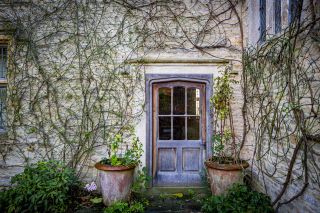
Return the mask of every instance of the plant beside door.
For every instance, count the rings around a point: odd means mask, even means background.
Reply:
[[[221,194],[227,191],[227,189],[231,187],[234,182],[242,183],[242,171],[250,165],[245,161],[240,159],[240,147],[236,142],[232,117],[231,105],[230,103],[233,97],[233,91],[231,85],[233,83],[237,83],[235,80],[231,79],[230,72],[230,67],[227,67],[224,71],[221,76],[217,77],[214,82],[215,84],[214,88],[215,92],[210,101],[211,103],[214,119],[214,133],[212,139],[213,156],[205,162],[211,187],[212,194],[217,195]]]
[[[114,138],[109,147],[110,152],[109,154],[109,158],[105,158],[99,162],[95,164],[95,168],[99,169],[99,174],[102,193],[103,198],[103,202],[107,207],[119,201],[128,201],[130,197],[130,192],[134,177],[134,172],[135,168],[139,165],[141,156],[143,152],[142,148],[142,144],[136,136],[128,137],[131,141],[131,143],[124,140],[123,134],[116,134]],[[125,150],[124,154],[119,154],[124,146],[128,146]]]

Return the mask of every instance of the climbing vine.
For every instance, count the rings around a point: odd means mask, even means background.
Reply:
[[[241,148],[249,148],[252,140],[252,171],[264,184],[266,193],[274,195],[273,204],[278,208],[301,196],[311,186],[319,190],[319,133],[320,90],[319,69],[319,20],[312,0],[308,8],[308,16],[295,22],[281,33],[254,48],[245,49],[244,22],[243,14],[246,10],[246,2],[239,0],[196,0],[184,1],[180,0],[168,1],[118,0],[84,1],[58,0],[56,1],[28,1],[24,3],[10,3],[0,8],[0,18],[6,29],[6,33],[12,37],[8,74],[8,91],[7,120],[8,138],[1,140],[0,154],[4,162],[12,152],[26,161],[41,159],[58,159],[74,167],[80,175],[96,154],[106,155],[110,152],[112,138],[119,133],[124,137],[133,132],[132,127],[136,125],[144,111],[144,81],[143,64],[129,64],[130,60],[159,52],[186,53],[194,53],[196,57],[206,56],[216,59],[224,59],[241,64],[243,68],[241,83],[243,95],[243,107],[236,103],[237,107],[242,107],[243,132],[236,136]],[[266,187],[271,180],[283,187],[278,191],[271,191]],[[295,191],[291,187],[301,183],[301,187]],[[239,37],[239,41],[233,41]]]
[[[217,161],[220,163],[239,163],[239,154],[240,150],[238,144],[236,143],[231,106],[231,102],[233,99],[233,91],[232,84],[236,84],[238,82],[231,78],[231,68],[227,67],[221,74],[221,76],[216,77],[214,81],[214,94],[212,98],[211,97],[212,110],[214,113],[214,129],[215,131],[212,138],[213,142],[213,150],[214,156],[218,157]]]
[[[283,34],[271,38],[257,48],[247,50],[243,56],[246,93],[248,126],[250,126],[251,135],[254,142],[253,157],[253,169],[263,183],[267,193],[274,195],[273,205],[278,209],[284,204],[288,204],[303,194],[309,188],[319,188],[320,182],[320,166],[318,161],[320,144],[320,85],[319,26],[319,17],[309,16],[305,18],[300,17],[285,30]],[[281,185],[279,190],[267,188],[267,184],[271,181]]]
[[[220,57],[210,53],[210,49],[221,48],[233,48],[223,26],[238,23],[230,20],[232,4],[227,1],[214,1],[132,1],[82,1],[59,0],[55,1],[30,1],[22,3],[9,3],[0,8],[0,19],[4,20],[6,33],[13,37],[12,41],[8,73],[8,90],[7,120],[8,138],[1,141],[5,145],[0,152],[4,162],[10,153],[14,153],[26,162],[41,159],[58,159],[77,169],[78,174],[84,174],[86,166],[90,164],[96,154],[108,156],[112,147],[112,139],[119,134],[128,139],[139,121],[144,110],[144,74],[142,64],[132,64],[130,59],[138,59],[150,53],[161,50],[165,52],[171,49],[178,51],[190,50],[216,58]],[[125,144],[119,148],[119,152],[127,148],[130,144]]]

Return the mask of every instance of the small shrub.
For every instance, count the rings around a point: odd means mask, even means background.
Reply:
[[[142,170],[138,170],[138,173],[134,182],[131,188],[131,190],[134,194],[138,195],[145,194],[145,192],[146,192],[151,180],[151,178],[147,173],[147,168],[145,167],[143,167]]]
[[[227,194],[219,196],[211,196],[204,201],[201,211],[207,213],[211,212],[224,213],[273,213],[274,211],[271,205],[271,201],[269,197],[265,194],[250,190],[249,188],[243,185],[238,184],[234,184],[233,187],[228,190]]]
[[[117,202],[115,203],[104,210],[104,213],[143,213],[144,211],[144,204],[140,202],[133,202],[129,205],[128,203],[124,202]]]
[[[189,189],[187,190],[187,194],[190,198],[194,198],[196,194],[194,190],[193,189]]]
[[[0,192],[0,211],[9,213],[14,212],[50,212],[54,213],[59,212],[66,212],[70,199],[70,193],[74,187],[78,186],[79,182],[73,170],[56,161],[41,161],[36,164],[34,164],[25,168],[24,172],[13,177],[11,181],[13,187],[6,191]]]

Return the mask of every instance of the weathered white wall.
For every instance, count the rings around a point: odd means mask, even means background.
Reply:
[[[170,28],[168,29],[163,25],[167,22],[161,22],[164,16],[158,18],[155,22],[157,29],[185,40],[182,46],[179,39],[170,41],[162,40],[161,34],[157,34],[149,37],[145,42],[145,49],[138,51],[142,51],[141,55],[157,58],[161,57],[172,60],[180,60],[178,64],[171,63],[149,63],[141,68],[141,73],[188,74],[204,74],[213,73],[215,77],[220,69],[224,69],[215,60],[225,59],[234,65],[234,75],[236,79],[240,80],[241,65],[235,61],[240,61],[241,51],[241,38],[238,27],[232,24],[237,23],[237,19],[234,15],[226,24],[224,30],[220,31],[221,35],[216,31],[207,34],[203,40],[203,45],[209,45],[219,37],[224,38],[223,31],[225,31],[227,41],[219,41],[228,43],[229,48],[207,48],[202,52],[193,47],[183,36],[184,34],[171,19],[169,20]],[[10,151],[6,156],[6,161],[1,161],[0,177],[4,185],[8,185],[11,176],[22,171],[26,159],[19,152],[19,151],[25,154],[31,162],[35,161],[42,147],[36,135],[27,133],[27,130],[21,127],[19,131],[19,136],[22,142],[15,150]],[[104,43],[104,33],[108,32],[112,36],[117,33],[115,29],[120,23],[125,10],[120,10],[116,7],[107,7],[103,14],[105,14],[100,21],[102,27],[97,30],[98,35],[103,35],[96,41]],[[71,63],[70,57],[75,50],[74,47],[66,45],[56,45],[48,46],[45,42],[39,43],[43,48],[43,58],[53,55],[57,57],[54,62],[59,62],[59,51],[63,52],[64,59],[63,63]],[[106,148],[100,147],[95,150],[95,154],[93,155],[83,171],[88,180],[96,178],[97,171],[93,167],[95,162],[106,156],[107,152]],[[234,115],[236,119],[237,127],[237,135],[241,138],[241,103],[241,90],[239,85],[235,85],[235,100]],[[133,59],[141,54],[135,52],[131,52],[131,47],[125,46],[118,46],[113,50],[120,62],[125,59]],[[140,119],[139,123],[136,127],[137,134],[145,148],[146,142],[146,116],[145,112]],[[54,24],[43,22],[34,32],[36,37],[41,37],[45,31],[54,31]],[[180,23],[188,32],[192,36],[192,32],[199,27],[192,20]],[[37,14],[28,14],[27,4],[16,9],[24,11],[19,14],[21,17],[30,15],[33,19]],[[187,11],[191,17],[193,15],[205,14],[207,9],[201,7],[194,11]],[[37,77],[37,69],[31,65],[28,71]],[[163,46],[153,49],[153,42],[159,42]],[[70,100],[66,105],[73,105],[75,110],[79,106]],[[72,79],[78,77],[72,72],[66,76]],[[186,1],[188,7],[191,7],[196,3],[192,1]],[[66,86],[62,83],[60,87],[64,91],[58,94],[61,95],[68,91],[62,88]],[[66,37],[57,37],[52,40],[56,42]],[[69,21],[60,22],[68,28]],[[107,63],[104,58],[102,61],[97,61],[94,63]],[[99,72],[99,66],[93,66],[95,71]],[[146,161],[145,153],[142,159],[143,165]],[[55,148],[55,153],[59,155],[59,148]],[[79,89],[76,80],[73,86]],[[27,103],[24,112],[28,112]],[[131,38],[124,38],[124,43]],[[82,47],[86,47],[86,42],[84,42]],[[143,78],[140,84],[144,85]],[[146,94],[141,94],[142,99]],[[160,13],[162,8],[158,6]],[[236,8],[241,12],[242,8]],[[81,25],[80,30],[85,28]],[[83,15],[81,11],[78,15]],[[152,27],[147,28],[152,31]],[[112,45],[116,45],[113,40]],[[52,51],[47,50],[52,47]],[[138,17],[135,21],[142,17]],[[134,29],[132,33],[134,36]]]
[[[242,51],[241,47],[242,43],[240,30],[237,24],[237,18],[234,14],[229,21],[224,27],[224,32],[230,43],[230,48],[209,48],[205,50],[207,53],[199,51],[186,42],[182,47],[174,41],[163,41],[164,46],[150,50],[152,39],[161,42],[162,37],[158,34],[146,41],[146,50],[141,54],[150,61],[140,68],[141,73],[146,74],[212,74],[217,77],[219,70],[224,70],[225,63],[217,62],[222,59],[226,60],[228,64],[232,65],[234,78],[239,81],[241,80],[242,69],[241,58]],[[248,0],[237,6],[237,10],[240,15],[244,29],[244,41],[245,47],[256,46],[259,38],[259,0]],[[0,186],[4,186],[8,185],[11,177],[16,174],[21,172],[25,163],[25,157],[32,159],[37,159],[36,153],[30,148],[29,144],[22,144],[18,148],[24,150],[22,153],[17,150],[17,147],[9,152],[5,159],[0,161]],[[240,84],[234,85],[234,99],[232,103],[232,111],[233,115],[237,141],[241,141],[243,132],[243,121],[242,116],[243,96]],[[293,204],[280,210],[286,212],[295,208],[301,212],[306,207],[309,212],[319,207],[319,202],[314,198],[319,198],[318,191],[312,189]],[[95,180],[97,176],[97,170],[93,167],[95,162],[99,160],[106,155],[107,150],[102,147],[97,149],[85,169],[86,177],[86,181]],[[149,116],[144,112],[140,118],[139,122],[136,126],[136,133],[143,144],[144,150],[148,141],[146,141],[146,120]],[[268,34],[273,34],[274,30],[273,17],[274,13],[273,0],[267,0],[267,28]],[[115,8],[109,8],[109,11],[104,18],[103,21],[111,25],[117,23],[121,20],[121,15],[116,15],[119,11]],[[249,133],[246,144],[242,153],[242,157],[248,160],[252,159],[254,139]],[[288,19],[288,0],[282,1],[282,20],[283,28],[287,27]],[[271,178],[267,180],[267,187],[273,190],[270,195],[274,196],[281,185]],[[37,146],[41,146],[33,136],[24,132],[25,138]],[[177,36],[183,35],[183,32],[176,30],[176,26],[174,24],[168,31]],[[257,187],[263,191],[261,186],[262,180],[258,177],[253,177]],[[128,48],[118,48],[119,52],[123,51],[122,55],[125,59]],[[9,148],[7,141],[2,143],[0,149],[4,150]],[[209,41],[215,38],[217,31],[205,38]],[[189,28],[196,27],[195,23],[183,23]],[[146,153],[145,151],[141,160],[144,167],[146,161]],[[145,97],[144,93],[147,88],[142,89],[140,97]],[[141,85],[145,84],[144,79],[141,79]],[[259,174],[258,170],[254,170],[254,174]],[[188,1],[191,5],[195,1]],[[296,192],[296,188],[289,189]],[[159,28],[164,27],[159,23]],[[174,61],[179,61],[179,63],[174,63]],[[157,9],[161,10],[161,6]],[[130,58],[135,60],[135,57]]]
[[[288,171],[288,162],[292,155],[292,151],[296,146],[299,139],[297,135],[292,135],[288,143],[283,145],[285,147],[274,146],[270,147],[273,152],[267,152],[266,150],[268,160],[262,162],[253,161],[254,166],[252,166],[252,178],[254,186],[257,190],[267,193],[274,200],[280,192],[284,183],[285,177]],[[308,168],[309,184],[305,192],[291,203],[281,206],[278,212],[318,212],[320,207],[319,186],[319,181],[318,177],[319,171],[315,167],[319,167],[319,161],[318,156],[311,160],[311,155],[308,154]],[[259,47],[257,43],[259,36],[259,1],[247,1],[248,5],[247,31],[248,37],[248,45]],[[303,177],[302,161],[301,157],[298,157],[295,163],[289,185],[281,201],[288,200],[293,196],[299,193],[302,188],[304,183]],[[267,25],[267,39],[275,38],[280,35],[274,35],[274,15],[273,0],[267,0],[267,11],[266,15]],[[243,151],[243,156],[247,156],[251,161],[253,156],[255,143],[257,143],[254,133],[259,127],[253,125],[251,120],[251,130],[248,134],[246,144]],[[288,0],[283,0],[281,9],[282,25],[283,30],[288,27]],[[317,42],[315,42],[309,50],[308,56],[311,62],[320,55],[320,50],[317,46]],[[307,7],[310,1],[304,1],[304,8],[303,8],[301,20],[304,20],[311,17]],[[290,147],[287,153],[282,156],[285,160],[279,161],[275,153],[282,153],[278,150],[286,150],[286,147]],[[319,150],[320,148],[318,143],[312,141],[308,141],[308,145],[312,147],[313,150]],[[320,1],[313,1],[317,15],[320,10]],[[270,172],[271,174],[262,176],[261,167]],[[311,83],[314,87],[314,91],[318,91],[319,85]],[[317,73],[314,77],[319,79],[319,75],[318,71],[314,71]],[[310,62],[306,62],[307,68]],[[270,138],[265,138],[266,142]],[[276,172],[272,175],[273,170]],[[277,91],[269,91],[272,93]],[[319,129],[319,125],[315,127]],[[307,47],[310,44],[306,43]],[[267,150],[268,147],[263,147]]]

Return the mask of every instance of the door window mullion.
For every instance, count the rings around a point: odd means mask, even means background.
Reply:
[[[185,140],[188,140],[187,135],[187,124],[188,126],[187,119],[187,113],[188,115],[187,108],[187,87],[185,87]]]
[[[173,88],[171,85],[170,89],[171,87],[171,115],[170,113],[171,117],[171,140],[173,140]]]
[[[202,142],[202,107],[200,103],[202,103],[203,99],[203,94],[201,86],[199,89],[199,110],[198,108],[199,112],[199,138]]]

